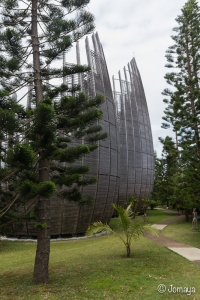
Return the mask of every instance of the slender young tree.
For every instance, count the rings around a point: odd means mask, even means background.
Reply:
[[[45,0],[18,1],[14,0],[1,0],[0,41],[1,45],[0,66],[0,87],[10,95],[26,86],[31,85],[36,107],[30,114],[29,122],[24,125],[24,131],[18,144],[9,149],[9,154],[3,159],[11,171],[16,163],[16,167],[25,165],[25,157],[22,150],[26,149],[28,163],[26,169],[10,179],[11,185],[14,181],[18,183],[18,197],[31,204],[35,202],[37,210],[36,214],[38,233],[37,247],[34,270],[34,282],[39,283],[49,283],[48,269],[50,248],[50,198],[56,191],[59,196],[82,204],[91,202],[90,197],[83,197],[79,190],[80,186],[95,183],[95,178],[84,179],[84,175],[90,170],[86,165],[78,167],[69,165],[98,147],[97,141],[106,137],[106,133],[101,133],[101,126],[96,125],[96,121],[102,116],[102,112],[98,109],[104,98],[100,95],[93,99],[88,98],[85,94],[79,92],[79,85],[69,86],[63,84],[55,87],[52,80],[79,73],[89,71],[88,66],[72,65],[52,68],[53,62],[58,61],[63,51],[68,51],[76,41],[94,29],[94,17],[84,8],[91,0],[59,0],[55,1]],[[70,143],[73,138],[80,138],[84,137],[85,143],[70,147]],[[69,19],[70,13],[74,18]],[[55,100],[59,96],[60,100]]]
[[[147,231],[155,235],[157,235],[157,231],[154,229],[148,224],[141,223],[141,221],[136,220],[134,214],[131,208],[132,204],[129,204],[127,208],[125,209],[119,205],[113,204],[113,206],[117,211],[119,218],[121,232],[119,233],[111,228],[110,226],[101,222],[95,222],[89,226],[86,232],[86,235],[90,236],[94,234],[99,233],[103,231],[107,231],[108,233],[112,233],[116,236],[120,238],[120,239],[123,243],[125,245],[126,249],[127,258],[131,258],[131,245],[133,240],[135,240],[141,236],[144,236],[145,232]]]

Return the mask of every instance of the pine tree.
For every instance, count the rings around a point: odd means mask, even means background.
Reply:
[[[154,184],[153,190],[151,194],[151,198],[152,198],[160,203],[165,204],[165,198],[164,194],[162,190],[162,184],[164,180],[164,175],[165,163],[163,157],[162,158],[158,158],[156,151],[154,154],[155,167]]]
[[[89,71],[88,66],[74,65],[64,66],[60,68],[51,67],[53,62],[59,59],[63,51],[68,51],[76,41],[94,29],[94,16],[83,8],[91,1],[87,0],[59,0],[55,2],[47,0],[18,1],[13,0],[0,1],[2,8],[1,30],[0,37],[1,48],[0,63],[0,85],[9,95],[28,85],[33,87],[36,108],[30,112],[29,122],[24,127],[23,137],[20,142],[10,149],[4,161],[10,170],[21,167],[25,162],[24,152],[28,153],[26,158],[30,162],[24,170],[19,173],[17,177],[12,177],[11,183],[18,182],[17,190],[19,199],[30,202],[30,206],[36,202],[37,212],[36,216],[37,220],[38,237],[34,271],[34,282],[39,283],[45,283],[49,282],[48,268],[50,248],[50,198],[56,191],[59,196],[72,201],[77,201],[82,204],[91,202],[91,198],[82,196],[79,190],[80,186],[95,183],[95,178],[84,179],[84,175],[90,170],[87,166],[70,166],[69,164],[74,162],[98,147],[97,141],[106,138],[106,133],[101,133],[101,126],[96,125],[96,121],[102,116],[102,112],[98,109],[104,98],[100,95],[93,99],[88,98],[85,94],[79,92],[81,86],[77,85],[70,87],[66,85],[53,86],[52,79],[57,79],[73,74]],[[80,139],[84,136],[84,143],[70,147],[70,143],[74,137]],[[73,19],[67,19],[70,14],[74,15],[75,10],[77,14]],[[60,100],[55,99],[59,96]]]
[[[152,194],[152,198],[158,201],[169,206],[169,204],[175,204],[177,201],[174,196],[175,194],[175,190],[176,184],[175,186],[176,177],[179,171],[178,154],[178,152],[174,142],[173,141],[171,137],[167,136],[166,135],[165,139],[161,138],[159,138],[160,141],[163,145],[162,154],[161,158],[158,158],[156,154],[155,157],[155,179],[154,188]]]
[[[5,228],[6,224],[16,219],[17,216],[13,213],[17,208],[19,204],[19,196],[15,187],[13,179],[14,178],[29,166],[29,164],[32,154],[28,148],[23,148],[19,149],[19,139],[20,135],[23,131],[23,126],[26,122],[26,120],[29,115],[25,110],[23,106],[19,105],[16,101],[16,95],[9,97],[8,91],[2,90],[0,92],[0,126],[1,130],[0,139],[0,149],[1,153],[0,160],[0,183],[1,181],[0,190],[0,222],[1,232]],[[20,166],[13,166],[12,170],[10,169],[8,164],[10,156],[10,148],[21,150],[23,152],[25,163]],[[12,206],[12,211],[10,209]]]
[[[181,11],[181,15],[176,18],[178,25],[177,27],[173,29],[175,33],[172,37],[175,43],[168,48],[166,55],[168,64],[165,66],[174,70],[166,74],[167,83],[172,86],[172,90],[166,89],[164,90],[163,94],[169,97],[163,101],[168,105],[165,111],[164,123],[162,124],[163,128],[169,128],[170,125],[176,134],[176,141],[179,152],[179,160],[181,169],[182,191],[184,186],[184,206],[191,209],[194,203],[198,204],[199,191],[198,189],[199,181],[198,179],[200,155],[200,139],[199,135],[200,117],[200,98],[199,81],[200,59],[200,46],[199,42],[200,38],[200,9],[197,0],[188,0]]]
[[[166,88],[165,92],[170,96],[170,100],[163,100],[169,104],[168,109],[171,109],[171,120],[168,118],[167,122],[169,122],[180,131],[181,138],[180,142],[181,144],[181,148],[193,150],[199,156],[200,147],[199,140],[199,101],[200,95],[198,74],[200,66],[199,63],[199,46],[200,24],[199,6],[196,0],[189,0],[182,9],[182,13],[176,20],[179,26],[173,29],[177,34],[171,37],[176,43],[167,50],[166,57],[169,63],[165,67],[172,68],[178,71],[167,73],[165,77],[168,83],[172,85],[175,89],[175,91],[170,91]]]

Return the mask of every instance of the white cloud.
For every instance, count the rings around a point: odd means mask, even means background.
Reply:
[[[165,130],[161,128],[162,118],[165,107],[161,93],[169,85],[165,82],[164,75],[168,71],[164,66],[166,63],[165,52],[170,45],[173,45],[173,41],[170,37],[173,33],[172,29],[177,25],[175,18],[181,14],[181,9],[187,0],[96,0],[92,0],[88,7],[89,11],[95,15],[96,31],[98,31],[105,55],[110,76],[115,75],[117,78],[119,70],[123,70],[123,67],[135,56],[138,67],[140,71],[146,95],[152,128],[154,143],[154,147],[159,155],[162,147],[158,140],[159,136],[165,137],[167,135],[174,137],[172,130]],[[81,59],[81,63],[87,63],[84,44],[84,38],[80,43]],[[66,54],[66,61],[71,62],[76,62],[75,53],[74,49]]]
[[[168,71],[164,66],[166,63],[165,52],[170,45],[173,45],[173,41],[170,37],[173,33],[172,29],[177,25],[175,18],[181,14],[181,9],[187,0],[123,0],[102,0],[98,1],[92,0],[88,7],[90,12],[94,13],[96,20],[96,30],[98,31],[104,50],[110,76],[115,75],[117,78],[118,70],[122,70],[125,65],[135,56],[142,78],[147,100],[150,116],[154,141],[154,149],[160,154],[161,150],[161,146],[158,140],[159,136],[165,137],[167,135],[173,136],[173,132],[169,130],[161,129],[163,111],[165,107],[163,103],[163,97],[160,93],[169,85],[165,82],[164,75]]]

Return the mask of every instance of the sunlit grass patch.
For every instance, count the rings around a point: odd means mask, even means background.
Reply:
[[[144,238],[142,238],[132,243],[132,254],[131,258],[126,258],[126,254],[124,250],[124,245],[115,237],[111,235],[105,235],[100,237],[77,241],[57,242],[51,242],[50,269],[50,273],[51,283],[46,285],[33,285],[32,280],[33,267],[35,252],[35,244],[33,244],[3,242],[3,247],[0,248],[1,261],[0,276],[0,300],[7,300],[28,299],[39,300],[64,299],[71,300],[76,299],[80,300],[85,299],[91,300],[100,299],[112,300],[133,299],[145,300],[160,299],[173,299],[171,294],[160,295],[157,291],[157,286],[162,283],[168,285],[172,283],[177,286],[194,286],[197,290],[197,294],[191,299],[200,299],[200,274],[198,266],[167,249]],[[189,296],[179,294],[175,299],[185,299]],[[12,251],[16,250],[16,258]],[[17,258],[20,261],[17,266]],[[11,267],[13,262],[14,268]]]
[[[172,238],[180,242],[185,243],[193,247],[195,247],[200,248],[200,221],[198,221],[198,230],[191,230],[192,226],[191,222],[185,222],[184,220],[169,225],[162,231],[165,236]]]

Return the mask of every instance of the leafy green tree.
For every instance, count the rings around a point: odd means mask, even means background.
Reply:
[[[1,93],[6,93],[6,102],[9,96],[27,86],[32,86],[35,109],[30,110],[27,122],[22,124],[23,130],[18,142],[8,150],[8,154],[4,156],[4,166],[12,175],[9,179],[9,189],[10,197],[17,196],[20,200],[29,202],[29,214],[36,203],[36,215],[38,232],[37,247],[34,270],[34,282],[39,283],[49,283],[48,267],[50,250],[50,198],[56,191],[59,196],[72,201],[76,201],[82,204],[91,202],[91,198],[82,196],[79,190],[80,186],[95,183],[95,178],[84,179],[84,175],[90,169],[86,166],[79,167],[69,165],[97,148],[97,141],[106,137],[106,133],[101,133],[101,126],[96,125],[97,120],[101,118],[102,113],[98,108],[103,101],[103,97],[99,95],[93,99],[88,98],[85,94],[79,92],[80,86],[75,84],[71,87],[65,84],[54,86],[53,80],[89,71],[89,66],[73,65],[52,67],[53,63],[59,61],[61,54],[71,48],[73,43],[94,29],[94,17],[84,8],[91,0],[59,0],[55,2],[48,0],[33,0],[29,1],[1,0],[0,42],[1,47],[0,62],[0,83]],[[80,139],[80,145],[69,146],[73,138]],[[72,12],[72,19],[68,18]],[[81,141],[84,136],[84,145]],[[2,175],[4,182],[6,177]]]
[[[149,205],[151,209],[151,210],[155,209],[158,204],[157,201],[153,200],[154,199],[150,199],[149,204]]]
[[[119,218],[122,231],[122,233],[118,233],[118,232],[113,230],[110,226],[101,222],[95,222],[87,228],[86,235],[88,235],[89,236],[103,231],[107,231],[108,233],[112,233],[121,239],[124,244],[126,248],[126,252],[128,259],[131,255],[131,248],[132,240],[144,235],[145,232],[148,231],[156,235],[156,231],[151,226],[146,224],[146,225],[143,224],[137,220],[132,218],[132,213],[131,204],[125,209],[117,204],[113,204],[113,206],[117,211]]]
[[[183,173],[182,171],[181,177],[178,178],[179,185],[178,196],[180,200],[179,201],[181,207],[185,209],[185,213],[186,221],[189,222],[189,216],[194,208],[200,209],[200,193],[199,182],[200,178],[199,174],[200,168],[200,160],[195,157],[190,157],[190,159],[184,166]]]
[[[159,138],[160,142],[163,144],[162,156],[158,159],[156,155],[155,164],[155,177],[154,188],[152,193],[152,197],[154,200],[161,201],[161,203],[165,203],[168,207],[170,202],[172,205],[174,201],[174,187],[175,189],[174,180],[174,176],[179,172],[178,153],[176,146],[171,137],[167,136],[165,139]]]
[[[149,197],[143,197],[142,200],[142,209],[144,213],[145,215],[146,213],[146,212],[149,206],[150,206],[151,200]]]
[[[160,203],[165,203],[165,200],[163,198],[162,193],[160,193],[161,185],[164,178],[164,159],[162,158],[158,158],[156,151],[154,154],[155,168],[154,183],[153,190],[151,194],[151,197]]]

